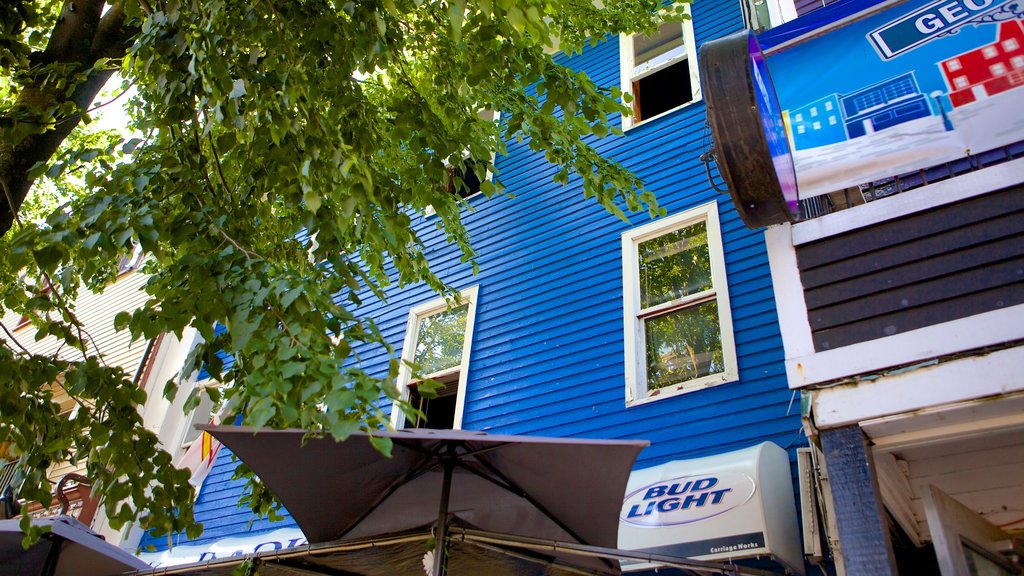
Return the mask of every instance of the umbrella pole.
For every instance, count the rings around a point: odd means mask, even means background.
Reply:
[[[432,576],[444,576],[446,567],[447,555],[445,543],[447,536],[447,519],[454,463],[452,459],[445,457],[443,465],[444,471],[442,491],[440,500],[436,539],[435,538],[434,563]]]
[[[53,576],[56,572],[62,546],[62,539],[54,535],[50,538],[51,546],[48,551],[46,559],[41,572],[41,576]]]

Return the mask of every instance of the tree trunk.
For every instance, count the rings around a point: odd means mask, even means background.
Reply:
[[[112,69],[90,70],[100,58],[119,58],[124,56],[134,31],[125,25],[125,16],[119,5],[114,5],[103,15],[104,0],[67,0],[45,50],[32,56],[33,67],[63,63],[63,78],[47,78],[44,74],[23,87],[11,112],[15,118],[20,116],[39,117],[42,110],[73,102],[77,111],[71,115],[48,120],[53,126],[42,133],[31,134],[17,141],[10,135],[11,128],[0,132],[0,236],[4,235],[12,226],[33,182],[28,173],[38,162],[47,162],[81,120],[81,112],[87,109],[113,73]],[[87,70],[91,72],[69,93],[59,85],[69,86],[71,77]]]

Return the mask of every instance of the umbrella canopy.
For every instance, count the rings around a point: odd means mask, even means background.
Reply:
[[[403,532],[439,521],[437,530],[443,531],[449,513],[465,524],[489,532],[614,548],[617,542],[618,514],[632,465],[647,442],[548,438],[495,435],[467,431],[410,429],[376,434],[390,438],[395,446],[389,459],[376,450],[363,434],[356,434],[341,443],[329,438],[308,438],[304,444],[305,430],[255,430],[247,427],[199,426],[215,436],[253,470],[285,506],[311,544]]]
[[[148,564],[122,549],[109,543],[76,519],[67,515],[33,520],[32,524],[48,526],[52,529],[27,551],[21,546],[24,535],[19,526],[19,520],[0,520],[0,574],[7,576],[110,576],[128,571],[149,568]]]

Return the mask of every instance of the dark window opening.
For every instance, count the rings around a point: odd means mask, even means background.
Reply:
[[[689,102],[693,100],[692,93],[691,78],[687,59],[686,59],[633,82],[634,112],[635,120],[639,122],[653,117]]]
[[[475,169],[478,163],[472,160],[466,160],[463,168],[453,166],[449,168],[449,180],[447,186],[447,191],[464,199],[481,191],[481,180],[477,174]]]
[[[452,373],[432,379],[442,384],[436,391],[436,397],[428,398],[420,395],[417,384],[409,385],[409,401],[412,406],[422,412],[424,416],[417,419],[407,418],[405,428],[420,428],[441,430],[454,428],[456,407],[457,408],[459,371],[455,371]]]

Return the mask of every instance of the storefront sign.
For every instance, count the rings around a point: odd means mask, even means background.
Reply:
[[[887,60],[912,49],[940,36],[954,33],[958,29],[973,22],[977,22],[981,16],[994,12],[1009,0],[940,0],[927,5],[922,8],[886,24],[878,29],[871,32],[869,36],[882,58]]]
[[[696,522],[725,513],[747,502],[754,495],[755,487],[754,480],[744,473],[724,472],[717,475],[681,477],[646,485],[626,496],[620,521],[639,526],[669,526]]]
[[[1024,114],[1019,113],[1024,102],[1024,3],[1007,0],[910,0],[900,3],[873,6],[836,22],[823,22],[818,29],[801,28],[799,18],[790,25],[804,35],[793,38],[786,25],[758,37],[764,45],[772,45],[772,34],[787,40],[766,58],[785,121],[801,199],[960,160],[1024,140]]]
[[[249,536],[231,537],[200,545],[186,545],[176,546],[169,550],[155,553],[140,553],[138,557],[155,568],[215,560],[274,550],[282,550],[308,545],[301,531],[296,528],[290,528]]]
[[[802,573],[803,569],[791,471],[786,451],[771,443],[766,442],[757,446],[705,458],[676,461],[632,472],[620,513],[619,548],[657,554],[711,560],[735,559],[758,556],[772,556],[791,572]],[[653,568],[655,564],[623,561],[623,570],[637,570]]]

